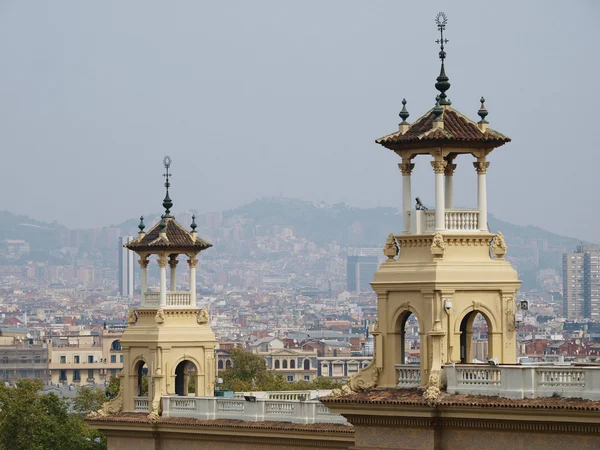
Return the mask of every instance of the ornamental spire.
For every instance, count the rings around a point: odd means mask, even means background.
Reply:
[[[439,55],[441,62],[441,66],[440,73],[437,79],[435,86],[440,92],[440,105],[450,105],[451,103],[445,92],[451,87],[450,83],[445,71],[444,63],[446,55],[444,44],[448,44],[449,40],[445,39],[443,34],[445,30],[447,22],[447,17],[445,13],[439,12],[436,17],[435,20],[438,29],[440,33],[440,38],[435,41],[436,43],[440,44],[440,50]]]
[[[163,206],[165,209],[165,213],[164,218],[169,218],[173,217],[170,212],[170,208],[172,208],[173,203],[169,195],[169,189],[170,185],[169,178],[172,174],[168,172],[172,161],[169,156],[164,156],[163,162],[166,172],[163,176],[167,179],[164,185],[166,189],[166,195],[163,201]]]

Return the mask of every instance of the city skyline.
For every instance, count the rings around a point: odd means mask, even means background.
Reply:
[[[489,7],[474,3],[423,5],[336,3],[320,4],[318,16],[308,8],[265,2],[254,5],[202,5],[182,2],[176,10],[106,3],[101,9],[87,4],[39,6],[7,1],[0,14],[4,32],[0,53],[10,63],[0,77],[3,101],[0,111],[6,128],[1,143],[8,150],[6,164],[15,168],[27,165],[30,175],[23,178],[16,169],[0,179],[0,187],[11,194],[0,207],[19,214],[39,212],[38,219],[81,227],[114,223],[129,215],[131,198],[138,198],[141,211],[156,210],[163,192],[159,161],[168,152],[174,160],[173,196],[176,209],[224,210],[263,196],[282,196],[329,203],[344,202],[367,208],[380,203],[398,207],[401,183],[397,156],[376,146],[373,140],[396,126],[402,98],[407,97],[411,123],[433,106],[438,60],[434,38],[435,26],[423,27],[439,9],[449,14],[447,71],[452,86],[448,93],[460,110],[475,118],[480,96],[486,96],[490,127],[506,132],[514,141],[497,153],[489,172],[489,210],[510,222],[540,226],[557,233],[597,241],[593,205],[596,180],[593,171],[599,157],[593,150],[593,137],[577,117],[594,115],[589,93],[598,62],[581,56],[593,54],[592,34],[599,7],[589,2],[565,8],[557,2],[519,4],[519,14],[513,14],[515,2]],[[457,171],[464,173],[456,187],[456,204],[474,204],[474,170],[459,159]],[[421,162],[415,167],[414,192],[428,203],[433,197],[433,178],[430,167]],[[573,221],[559,209],[587,210],[589,220]],[[489,55],[497,63],[482,73],[479,55]],[[556,173],[566,177],[567,183],[554,183]],[[572,133],[552,133],[557,124]],[[136,173],[157,174],[140,180]],[[552,208],[534,207],[552,201]],[[514,174],[509,184],[503,173]]]

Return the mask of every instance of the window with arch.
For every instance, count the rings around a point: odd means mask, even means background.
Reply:
[[[295,360],[292,359],[290,362],[290,369],[294,369],[296,368],[295,365]]]
[[[221,370],[224,368],[223,360],[219,360],[218,363],[218,369]]]
[[[303,363],[303,369],[306,370],[310,370],[310,361],[309,359],[305,359]],[[326,367],[326,366],[327,365],[323,366]]]
[[[274,368],[276,369],[280,369],[280,362],[277,358],[274,363]]]
[[[282,367],[283,369],[287,369],[288,367],[288,362],[285,358],[282,363]]]
[[[226,360],[225,366],[226,368],[230,368],[231,366],[231,360],[227,359],[229,360]]]
[[[111,345],[111,350],[116,351],[121,351],[122,349],[121,344],[119,340],[114,340]]]

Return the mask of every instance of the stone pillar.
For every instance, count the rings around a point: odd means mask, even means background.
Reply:
[[[176,289],[176,267],[178,263],[177,256],[178,255],[170,255],[169,263],[170,269],[170,291],[175,293]]]
[[[398,165],[402,173],[403,187],[403,199],[402,203],[403,221],[403,234],[410,234],[410,213],[412,209],[411,205],[412,201],[411,184],[411,176],[414,164],[407,160],[408,162],[404,161]]]
[[[450,210],[454,208],[453,187],[453,178],[454,172],[457,166],[455,163],[454,165],[450,159],[445,168],[445,208]]]
[[[166,268],[168,261],[165,256],[159,256],[158,263],[160,267],[160,286],[159,303],[159,307],[163,307],[166,306],[167,302],[166,296],[167,292],[166,273]]]
[[[190,287],[189,285],[190,297],[190,307],[196,307],[196,268],[198,261],[195,257],[195,255],[191,255],[188,260],[189,270],[190,270],[189,275],[189,279]]]
[[[138,261],[140,266],[141,288],[140,301],[141,299],[141,307],[146,306],[145,301],[145,294],[147,290],[147,276],[148,256],[141,256],[141,259]]]
[[[479,221],[479,230],[483,232],[488,232],[487,217],[487,202],[486,179],[486,173],[490,163],[486,161],[485,158],[478,158],[478,161],[473,163],[478,175],[478,199]]]
[[[430,162],[434,170],[435,176],[435,231],[437,232],[445,230],[445,203],[444,174],[447,162],[443,160],[435,160]]]

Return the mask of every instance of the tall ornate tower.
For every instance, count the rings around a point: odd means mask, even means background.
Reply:
[[[196,306],[196,278],[197,254],[213,245],[197,236],[194,216],[190,231],[185,230],[170,213],[173,204],[169,196],[169,168],[172,161],[166,156],[164,162],[166,170],[166,194],[163,204],[165,211],[160,221],[146,233],[142,217],[140,221],[138,237],[124,246],[138,254],[141,273],[141,307],[130,311],[127,318],[129,325],[122,335],[121,343],[124,357],[124,364],[121,380],[120,398],[108,408],[130,412],[143,409],[146,404],[151,417],[157,417],[160,412],[160,398],[164,395],[187,395],[193,386],[196,396],[213,395],[215,373],[214,356],[216,338],[208,323],[209,319],[207,310]],[[149,291],[147,284],[147,269],[150,259],[154,254],[160,269],[160,286],[158,291]],[[186,257],[189,269],[189,290],[178,291],[176,278],[179,255]],[[169,269],[169,285],[167,285],[167,265]]]
[[[405,360],[405,326],[410,315],[416,316],[420,332],[420,385],[439,388],[442,366],[446,363],[472,362],[472,331],[474,318],[479,312],[486,319],[488,332],[488,358],[494,358],[500,363],[515,363],[515,295],[520,285],[516,272],[504,258],[507,248],[501,233],[491,234],[487,222],[486,176],[489,165],[488,157],[492,150],[510,142],[509,138],[489,128],[483,97],[478,114],[481,119],[476,123],[452,108],[447,94],[450,84],[445,72],[445,15],[441,12],[437,18],[440,49],[441,69],[435,86],[439,92],[434,107],[412,124],[406,122],[409,116],[404,99],[398,131],[376,140],[378,144],[395,152],[403,160],[399,165],[403,182],[403,234],[389,236],[384,251],[388,259],[375,274],[372,286],[378,297],[378,322],[374,330],[376,355],[371,366],[351,380],[350,387],[375,386],[388,388],[401,386]],[[455,207],[453,188],[454,172],[459,161],[470,159],[477,173],[477,208],[459,209]],[[417,198],[417,206],[412,208],[411,176],[416,160],[421,155],[428,157],[433,171],[435,187],[435,209],[426,209]]]

